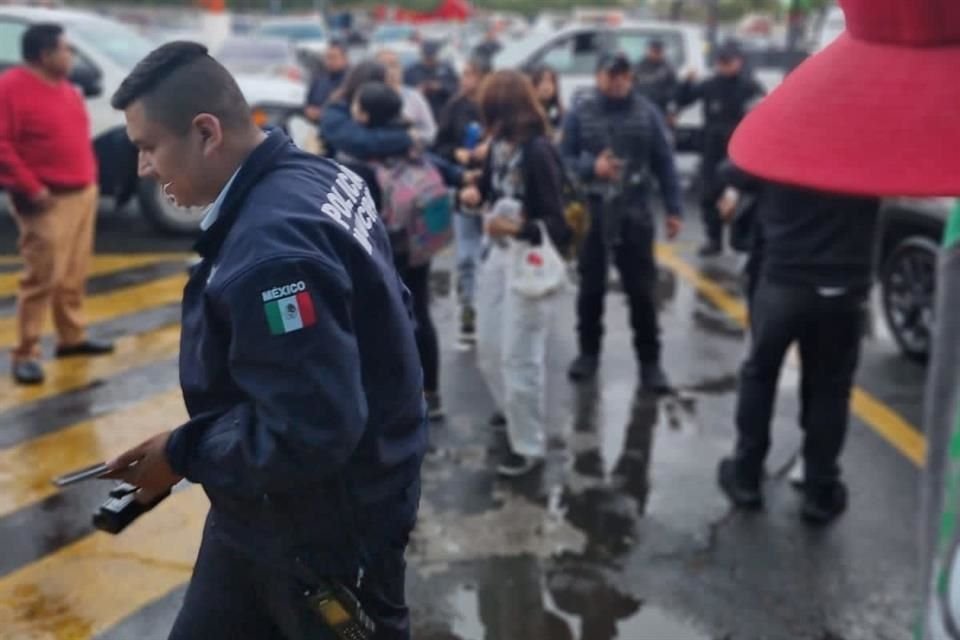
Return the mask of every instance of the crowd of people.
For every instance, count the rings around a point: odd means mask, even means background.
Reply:
[[[154,495],[185,478],[205,486],[213,505],[193,580],[172,637],[237,637],[306,636],[319,624],[308,602],[289,596],[304,584],[349,584],[387,639],[410,637],[403,591],[403,551],[416,517],[428,419],[441,420],[439,339],[430,312],[430,263],[451,237],[455,238],[461,347],[476,347],[476,361],[498,409],[491,421],[505,425],[510,447],[497,472],[507,478],[529,474],[545,463],[546,344],[568,271],[561,257],[576,254],[580,278],[576,309],[579,353],[568,371],[572,381],[591,380],[600,369],[609,263],[617,266],[629,306],[641,392],[664,395],[673,387],[663,365],[655,298],[656,195],[662,200],[664,234],[672,240],[683,230],[683,204],[675,161],[674,127],[679,110],[702,100],[706,119],[700,142],[706,257],[721,252],[724,221],[749,218],[751,345],[741,376],[736,415],[738,438],[733,455],[719,463],[718,484],[737,508],[759,507],[778,375],[789,345],[798,342],[803,368],[801,394],[805,471],[803,516],[826,524],[845,510],[848,498],[839,467],[872,263],[879,199],[797,187],[747,173],[726,161],[728,142],[762,91],[733,44],[717,51],[715,77],[677,79],[657,41],[637,67],[624,53],[607,52],[598,59],[595,87],[563,105],[558,74],[546,67],[527,72],[491,69],[492,38],[460,76],[425,42],[421,60],[406,70],[391,50],[351,66],[343,46],[328,47],[325,72],[314,81],[305,112],[317,125],[324,160],[296,148],[282,132],[258,129],[233,77],[197,43],[170,43],[149,54],[122,84],[111,103],[125,112],[130,139],[139,150],[140,175],[160,181],[171,198],[186,206],[208,206],[197,248],[203,260],[194,268],[184,296],[181,381],[191,420],[176,430],[159,434],[108,463],[110,474]],[[38,329],[51,302],[60,340],[58,355],[103,355],[112,347],[86,339],[80,314],[95,196],[89,146],[69,125],[81,119],[82,105],[65,80],[71,51],[59,26],[29,28],[23,42],[25,67],[0,76],[0,177],[12,193],[27,271],[18,308],[21,337],[12,362],[17,382],[39,382]],[[63,126],[44,128],[46,146],[22,134],[30,98],[66,115]],[[592,214],[585,234],[569,213],[578,202]]]
[[[573,381],[591,380],[600,368],[604,304],[610,262],[618,268],[627,295],[642,390],[669,393],[672,385],[662,365],[654,286],[656,280],[654,207],[649,202],[658,192],[664,201],[666,237],[673,239],[682,229],[682,196],[675,163],[674,128],[681,110],[702,100],[707,122],[701,139],[704,218],[708,232],[702,256],[720,253],[723,224],[717,203],[725,185],[719,177],[729,136],[763,90],[744,68],[743,56],[733,43],[718,51],[715,77],[700,81],[693,76],[679,80],[661,41],[650,41],[645,58],[636,65],[621,53],[605,53],[598,62],[595,89],[578,93],[569,106],[562,103],[559,76],[551,67],[493,72],[491,60],[499,49],[495,33],[489,33],[458,77],[452,66],[439,59],[436,43],[423,42],[420,60],[403,71],[396,53],[386,49],[349,69],[345,48],[335,43],[327,51],[327,70],[314,80],[306,112],[317,122],[322,151],[365,178],[382,210],[393,195],[374,170],[384,163],[424,162],[436,169],[456,195],[451,222],[456,249],[456,278],[459,309],[458,345],[463,349],[477,348],[477,362],[499,407],[491,422],[508,427],[512,452],[499,468],[504,475],[521,475],[537,467],[544,458],[544,355],[555,294],[527,296],[507,284],[515,275],[513,244],[520,243],[578,257],[579,291],[576,307],[579,353],[568,372]],[[429,309],[430,260],[410,264],[404,247],[394,243],[398,271],[413,296],[430,419],[442,419],[438,336]],[[567,210],[573,198],[591,213],[592,224],[578,234]]]

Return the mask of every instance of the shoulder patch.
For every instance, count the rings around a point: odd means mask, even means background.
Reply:
[[[281,335],[293,332],[314,325],[316,321],[315,309],[309,292],[304,281],[289,284],[272,288],[261,292],[262,299],[269,328],[272,335]]]

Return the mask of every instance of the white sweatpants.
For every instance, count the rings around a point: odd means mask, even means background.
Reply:
[[[493,245],[480,267],[476,293],[477,327],[477,358],[478,366],[497,404],[507,418],[509,442],[514,453],[541,458],[546,453],[545,418],[546,343],[551,322],[550,312],[555,295],[532,299],[513,291],[508,284],[510,250]]]

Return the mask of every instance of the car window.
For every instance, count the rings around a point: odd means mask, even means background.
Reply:
[[[602,39],[599,33],[592,32],[571,35],[556,42],[551,45],[536,58],[535,65],[548,65],[562,75],[581,75],[594,73],[597,65],[602,48]]]
[[[688,63],[684,49],[682,35],[678,32],[635,30],[622,31],[617,34],[617,49],[625,53],[632,62],[636,63],[643,59],[651,41],[656,40],[663,42],[666,58],[674,68],[680,69]]]
[[[26,29],[26,24],[17,21],[0,20],[0,67],[4,67],[21,63],[21,41],[22,35]]]

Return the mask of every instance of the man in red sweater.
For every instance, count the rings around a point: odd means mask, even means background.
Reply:
[[[0,186],[9,193],[20,234],[19,246],[24,263],[17,308],[19,340],[12,357],[13,378],[20,384],[42,384],[45,375],[38,359],[46,312],[52,303],[54,323],[58,339],[56,357],[98,355],[112,352],[112,344],[87,339],[83,314],[83,303],[89,260],[92,253],[98,195],[97,169],[90,138],[90,125],[83,100],[67,79],[73,57],[61,27],[53,24],[31,25],[22,38],[23,65],[0,75]]]

